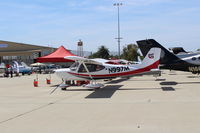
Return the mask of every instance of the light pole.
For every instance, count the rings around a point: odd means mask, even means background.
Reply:
[[[120,39],[122,39],[120,36],[120,21],[119,10],[119,6],[122,6],[122,3],[115,3],[112,5],[117,6],[118,12],[118,37],[114,39],[117,39],[118,43],[118,55],[120,59]]]

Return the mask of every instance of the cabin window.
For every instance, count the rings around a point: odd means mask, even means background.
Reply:
[[[79,65],[79,64],[80,63],[76,62],[70,66],[70,70],[72,71],[76,71]]]
[[[86,64],[87,68],[89,71],[90,72],[100,71],[101,70],[105,68],[104,66],[96,64]],[[83,72],[83,73],[87,72],[83,64],[81,64],[79,68],[78,72]]]
[[[197,58],[200,60],[200,57]]]
[[[196,59],[196,57],[192,57],[192,60],[195,61]]]

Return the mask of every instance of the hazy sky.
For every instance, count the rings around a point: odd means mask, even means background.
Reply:
[[[200,0],[0,0],[0,39],[3,40],[27,43],[46,46],[49,45],[54,47],[58,47],[63,44],[68,49],[77,50],[77,42],[80,38],[84,43],[84,50],[92,51],[96,51],[100,45],[105,45],[111,51],[117,51],[117,40],[113,38],[117,37],[117,7],[112,6],[114,2],[122,2],[123,4],[120,8],[121,36],[123,37],[121,44],[122,47],[130,43],[134,43],[138,40],[150,38],[154,38],[155,39],[166,47],[181,46],[188,50],[195,50],[200,48]]]

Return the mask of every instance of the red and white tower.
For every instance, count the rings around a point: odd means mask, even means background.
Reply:
[[[78,56],[82,56],[83,57],[84,56],[83,51],[83,43],[80,39],[77,44],[77,54]]]

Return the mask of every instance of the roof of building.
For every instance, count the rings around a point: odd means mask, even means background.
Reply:
[[[0,40],[0,56],[9,56],[24,55],[29,55],[35,52],[40,52],[41,50],[48,49],[52,49],[52,47],[42,46],[35,45],[22,43],[12,42],[8,41],[4,41]]]

